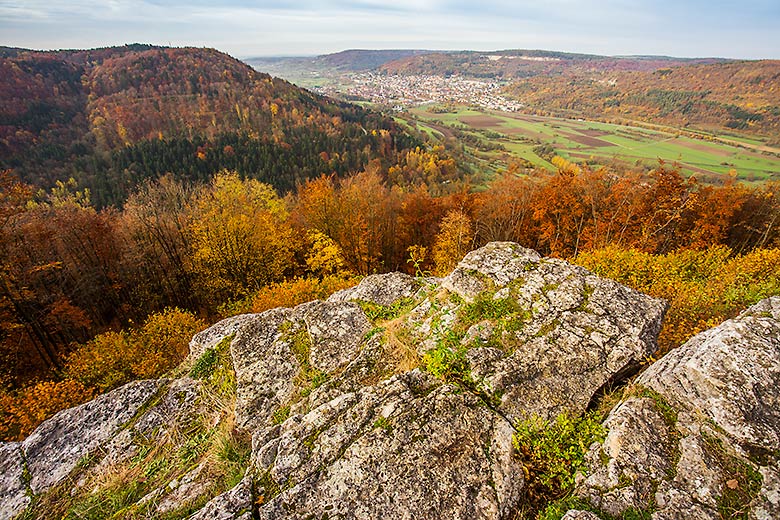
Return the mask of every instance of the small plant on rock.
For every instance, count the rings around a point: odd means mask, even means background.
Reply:
[[[553,420],[549,421],[537,416],[515,423],[516,432],[513,439],[514,448],[523,463],[527,478],[525,490],[527,503],[532,513],[544,510],[550,502],[570,495],[574,487],[576,473],[585,468],[585,456],[592,442],[601,442],[606,434],[595,413],[589,413],[577,418],[566,414],[560,414]]]

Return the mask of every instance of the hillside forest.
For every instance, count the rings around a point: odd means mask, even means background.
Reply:
[[[651,172],[620,163],[605,166],[578,164],[552,156],[556,171],[511,165],[487,185],[477,184],[451,151],[408,133],[380,113],[326,99],[259,73],[216,51],[130,47],[49,54],[3,49],[2,111],[0,154],[0,438],[19,440],[52,414],[134,379],[158,377],[186,358],[191,335],[221,318],[324,298],[370,274],[399,270],[421,278],[446,275],[467,252],[492,241],[513,241],[546,255],[566,259],[671,303],[659,341],[659,355],[766,296],[780,292],[780,183],[739,184],[734,173],[723,185],[704,184],[682,175],[677,165],[660,162]]]

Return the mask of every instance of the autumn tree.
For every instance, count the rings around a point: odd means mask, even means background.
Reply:
[[[208,186],[203,188],[198,195],[189,225],[193,243],[192,267],[209,301],[216,302],[242,297],[268,284],[282,279],[285,272],[293,262],[293,235],[284,203],[270,186],[251,179],[241,180],[236,173],[222,171]]]
[[[134,303],[148,312],[162,310],[165,306],[177,305],[192,309],[198,308],[198,304],[192,285],[192,274],[187,267],[187,259],[190,255],[191,241],[188,226],[188,222],[193,190],[169,174],[155,181],[146,181],[129,198],[122,211],[120,232],[124,237],[126,246],[123,261],[125,269],[135,282],[133,286]]]
[[[534,208],[533,204],[541,183],[526,177],[520,177],[510,174],[505,174],[492,183],[488,190],[479,194],[476,203],[476,226],[480,244],[492,241],[515,241],[527,247],[536,247],[536,225],[533,219]]]
[[[442,276],[448,274],[471,248],[474,237],[472,220],[462,209],[453,209],[447,213],[441,223],[440,230],[434,242],[432,254],[435,265],[435,274]]]

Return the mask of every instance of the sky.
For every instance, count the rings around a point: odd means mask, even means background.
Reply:
[[[213,47],[237,57],[315,55],[350,49],[409,49],[464,50],[541,49],[609,55],[664,55],[684,57],[771,58],[780,59],[780,0],[603,0],[599,1],[549,0],[339,0],[286,2],[273,0],[0,0],[0,45],[38,49],[90,48],[135,43],[180,46]]]

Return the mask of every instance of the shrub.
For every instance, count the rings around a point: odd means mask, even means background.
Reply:
[[[780,249],[756,250],[741,256],[733,256],[730,250],[722,245],[699,251],[683,250],[662,255],[657,255],[613,246],[580,254],[574,261],[602,276],[613,279],[646,294],[666,299],[670,303],[659,338],[659,354],[663,354],[680,345],[696,334],[735,316],[747,307],[773,294],[780,294]]]
[[[317,299],[325,299],[337,291],[351,287],[359,283],[360,277],[346,277],[331,275],[321,279],[313,278],[296,278],[287,281],[269,285],[259,290],[246,303],[231,311],[255,312],[255,313],[278,307],[291,307]]]
[[[98,336],[72,353],[66,360],[65,372],[72,378],[104,391],[134,379],[155,378],[177,365],[188,355],[188,344],[194,334],[205,327],[205,323],[190,313],[176,309],[168,309],[161,313],[150,315],[141,328],[118,332],[109,332]]]
[[[48,381],[39,383],[21,390],[15,394],[0,393],[0,439],[8,440],[21,439],[27,436],[41,423],[61,410],[75,406],[94,398],[95,390],[73,380],[65,380],[60,382]]]
[[[569,496],[573,489],[577,472],[585,469],[585,456],[591,443],[603,441],[605,434],[596,414],[589,413],[579,417],[573,417],[562,413],[550,422],[539,417],[532,417],[526,420],[517,422],[513,443],[517,453],[523,462],[527,477],[525,502],[533,513],[543,510],[548,503]]]

